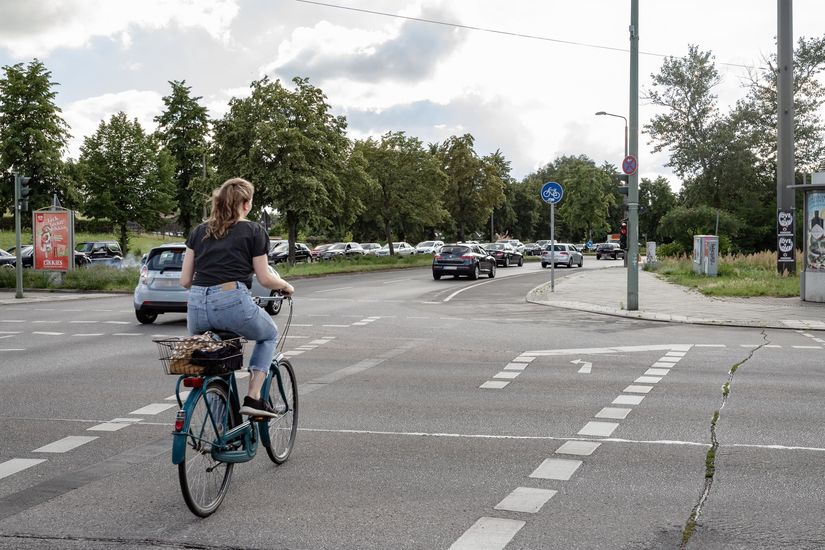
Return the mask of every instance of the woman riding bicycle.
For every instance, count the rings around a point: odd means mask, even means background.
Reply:
[[[180,279],[181,285],[190,289],[187,312],[187,328],[190,334],[197,334],[209,330],[224,330],[234,332],[256,342],[249,364],[250,376],[248,393],[240,410],[241,414],[274,417],[276,413],[266,400],[260,398],[261,389],[274,355],[278,332],[274,321],[253,301],[250,291],[253,271],[262,286],[290,296],[295,288],[268,268],[269,237],[262,225],[245,219],[252,206],[254,187],[250,182],[240,178],[226,180],[213,194],[211,215],[208,220],[195,228],[188,237]]]

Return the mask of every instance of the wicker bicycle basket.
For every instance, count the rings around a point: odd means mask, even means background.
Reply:
[[[243,367],[243,344],[247,341],[242,337],[237,337],[221,340],[210,332],[201,335],[186,337],[163,338],[152,340],[157,344],[161,363],[166,374],[175,375],[214,375],[227,374]]]

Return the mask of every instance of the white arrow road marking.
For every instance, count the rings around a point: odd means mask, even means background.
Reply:
[[[578,373],[589,374],[591,373],[592,362],[588,362],[578,359],[571,361],[571,363],[576,364],[581,364],[582,366],[578,371]]]

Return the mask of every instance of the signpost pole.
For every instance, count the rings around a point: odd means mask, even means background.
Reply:
[[[24,298],[22,283],[22,276],[23,270],[21,248],[21,225],[22,207],[20,198],[21,190],[21,175],[14,173],[15,183],[15,198],[14,202],[15,224],[15,249],[16,261],[15,265],[16,283],[15,299],[20,299]]]
[[[554,292],[554,273],[555,261],[554,254],[555,250],[554,227],[554,213],[555,203],[551,203],[551,230],[550,234],[551,238],[550,244],[551,254],[550,256],[551,260],[551,292]]]
[[[638,204],[639,200],[638,169],[638,164],[633,173],[628,176],[628,241],[627,290],[627,311],[633,311],[638,310]],[[630,155],[638,160],[638,61],[639,21],[638,6],[639,0],[631,0],[630,49],[630,91],[629,95],[630,103],[629,108],[630,130],[629,141]]]

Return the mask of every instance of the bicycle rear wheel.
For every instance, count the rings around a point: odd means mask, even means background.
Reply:
[[[226,384],[214,379],[198,398],[191,410],[184,460],[178,466],[179,480],[184,500],[191,511],[201,517],[207,517],[219,507],[227,491],[230,482],[234,464],[216,461],[211,454],[213,445],[220,435],[235,425],[234,415],[231,414]]]
[[[268,398],[270,405],[276,410],[283,410],[285,403],[278,387],[277,376],[279,372],[288,409],[286,413],[277,418],[268,419],[268,442],[265,446],[267,453],[272,461],[278,464],[284,463],[291,453],[297,433],[298,407],[298,388],[292,365],[287,359],[282,359],[278,364],[271,367],[272,375]]]

